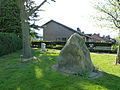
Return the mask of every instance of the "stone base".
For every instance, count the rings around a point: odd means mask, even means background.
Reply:
[[[104,75],[103,74],[101,71],[97,71],[99,72],[90,72],[88,76],[90,78],[94,78],[92,79],[98,78]]]
[[[88,76],[86,77],[91,78],[93,79],[98,78],[103,76],[103,73],[100,71],[96,72],[89,72]],[[66,71],[61,71],[59,72],[62,73],[70,75],[76,76],[74,72]],[[56,63],[54,66],[53,64],[51,68],[56,71],[59,71],[58,69],[58,65]],[[81,77],[80,75],[79,77]]]

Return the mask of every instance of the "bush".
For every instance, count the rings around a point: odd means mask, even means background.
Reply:
[[[116,50],[112,49],[111,46],[115,45],[115,43],[109,42],[85,42],[85,43],[88,48],[90,52],[99,52],[112,53],[116,53]],[[31,43],[33,48],[34,47],[40,48],[41,47],[41,43],[45,43],[47,48],[53,49],[57,49],[61,50],[64,46],[66,43],[65,41],[39,41],[35,42],[35,41]]]
[[[112,45],[111,49],[112,49],[113,52],[117,52],[118,46],[119,45]]]
[[[63,45],[47,45],[47,48],[53,49],[57,49],[60,50],[65,46]]]
[[[108,47],[113,45],[115,43],[109,42],[85,42],[86,46],[89,47],[90,47],[91,43],[93,46],[108,46]]]
[[[16,34],[8,33],[0,33],[0,56],[14,52],[17,50],[20,50],[22,47],[22,39],[17,36]]]

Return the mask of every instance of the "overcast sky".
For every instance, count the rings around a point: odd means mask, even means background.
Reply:
[[[94,0],[56,0],[56,2],[50,2],[50,4],[46,3],[46,4],[40,8],[46,11],[42,11],[39,13],[40,15],[41,20],[37,22],[36,23],[36,24],[41,25],[47,22],[52,19],[67,26],[72,28],[76,30],[77,26],[78,27],[87,34],[94,33],[100,33],[101,37],[103,35],[111,35],[113,37],[117,36],[116,32],[112,30],[108,30],[107,28],[103,28],[97,27],[96,23],[95,22],[91,17],[90,19],[91,15],[95,15],[97,14],[95,10],[93,8],[91,4],[92,3],[90,2]],[[38,4],[39,4],[44,0],[33,0]]]

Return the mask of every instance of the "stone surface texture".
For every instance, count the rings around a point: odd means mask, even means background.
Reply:
[[[90,57],[90,53],[86,46],[84,41],[82,37],[79,35],[75,33],[76,34],[71,35],[71,36],[68,40],[66,44],[61,51],[58,57],[58,69],[59,71],[63,71],[69,73],[77,73],[88,72],[92,72],[94,69],[94,65],[93,65]]]
[[[43,51],[47,51],[46,48],[46,44],[45,43],[41,43],[41,50]]]

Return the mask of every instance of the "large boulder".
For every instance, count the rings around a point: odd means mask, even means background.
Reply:
[[[61,71],[68,73],[77,73],[88,72],[92,72],[94,70],[94,66],[93,65],[90,57],[90,53],[86,46],[84,41],[82,37],[78,34],[74,33],[76,34],[71,35],[71,36],[68,40],[66,44],[61,51],[58,57],[58,70]]]

